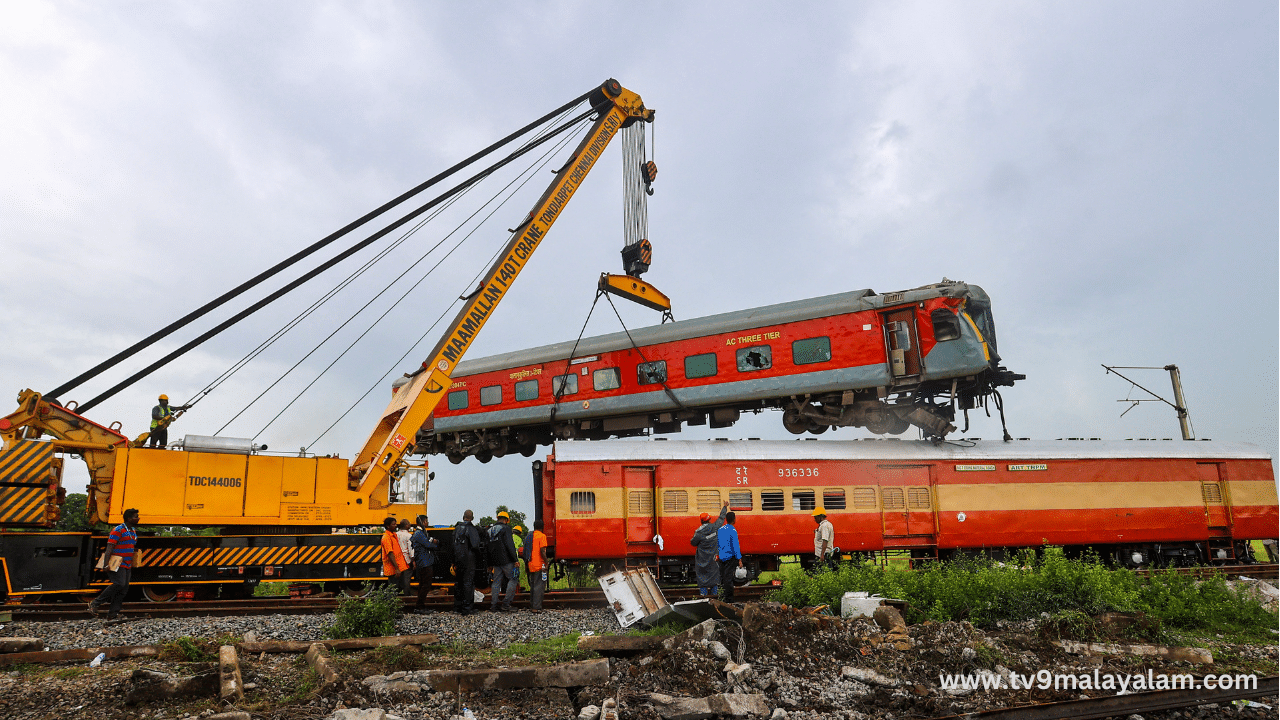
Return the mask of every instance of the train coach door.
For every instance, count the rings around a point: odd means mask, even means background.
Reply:
[[[877,470],[881,493],[881,506],[885,539],[912,537],[912,544],[929,544],[933,542],[935,523],[931,486],[930,466],[898,466],[880,465]]]
[[[921,374],[921,359],[915,322],[915,308],[908,307],[883,314],[886,348],[891,377],[896,381],[914,378]]]
[[[623,467],[623,482],[625,495],[624,516],[626,539],[630,550],[637,549],[633,544],[642,543],[652,545],[656,530],[655,507],[654,499],[655,493],[655,471],[653,467]]]
[[[1227,531],[1230,523],[1229,512],[1224,498],[1223,485],[1220,473],[1220,463],[1197,463],[1197,470],[1201,483],[1201,492],[1206,511],[1206,522],[1210,529],[1210,535],[1230,535]]]

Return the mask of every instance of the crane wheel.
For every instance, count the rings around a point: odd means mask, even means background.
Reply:
[[[158,587],[144,586],[141,591],[144,598],[149,602],[160,603],[173,601],[177,593],[177,589],[172,587]]]

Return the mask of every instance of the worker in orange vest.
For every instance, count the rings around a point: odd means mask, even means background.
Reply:
[[[388,579],[388,583],[393,587],[398,587],[399,578],[401,574],[409,571],[409,565],[403,553],[397,531],[397,520],[392,517],[386,517],[384,521],[384,534],[381,539],[381,549],[383,564],[383,573]]]

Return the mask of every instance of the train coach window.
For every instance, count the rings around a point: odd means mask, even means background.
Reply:
[[[753,510],[753,497],[751,491],[747,490],[741,491],[729,490],[729,509],[732,511],[749,511]]]
[[[524,401],[537,399],[539,390],[537,380],[528,380],[515,383],[515,401]]]
[[[488,406],[500,404],[502,401],[502,390],[501,386],[496,385],[481,388],[480,395],[480,401],[482,406]]]
[[[642,363],[637,364],[637,377],[639,385],[645,385],[656,384],[666,382],[667,378],[667,373],[666,362],[661,360]]]
[[[877,506],[875,488],[871,487],[859,487],[853,489],[853,504],[855,509],[875,509]]]
[[[928,487],[912,487],[907,489],[907,500],[909,509],[931,509],[931,504],[930,494]]]
[[[685,358],[685,375],[687,379],[693,379],[717,375],[716,356],[713,352],[708,354],[694,355]]]
[[[653,500],[652,491],[648,490],[643,490],[639,491],[630,491],[628,499],[628,508],[630,516],[649,516],[653,515]]]
[[[448,395],[448,410],[459,410],[466,409],[468,405],[468,394],[466,390],[452,391]]]
[[[573,514],[594,514],[596,511],[596,500],[595,493],[590,491],[573,491],[570,497],[570,512]]]
[[[955,339],[960,337],[961,331],[959,318],[953,311],[946,309],[937,309],[931,315],[935,340],[941,342]]]
[[[621,384],[621,374],[619,368],[604,368],[596,371],[592,374],[593,384],[593,390],[600,391],[618,389]]]
[[[846,497],[844,488],[826,488],[823,492],[823,501],[822,506],[827,510],[846,510]],[[874,494],[872,494],[871,499],[874,506]]]
[[[798,365],[810,364],[828,361],[832,359],[830,337],[817,337],[795,341],[792,345],[793,364]]]
[[[578,393],[578,379],[576,374],[553,376],[552,385],[552,395],[560,396]]]
[[[766,345],[738,349],[736,353],[737,361],[737,368],[739,372],[748,372],[770,368],[772,364],[771,346]]]
[[[815,492],[811,489],[798,489],[792,491],[792,509],[796,511],[811,511],[817,508]]]
[[[781,511],[785,509],[784,491],[780,489],[775,490],[761,490],[760,494],[761,498],[761,511]]]
[[[699,490],[697,493],[697,508],[698,512],[718,513],[722,506],[720,492],[717,490]]]
[[[663,492],[663,510],[665,514],[687,513],[689,505],[687,492],[682,490],[668,490]]]
[[[905,509],[904,491],[902,487],[883,487],[882,491],[883,507],[885,511],[893,511]]]

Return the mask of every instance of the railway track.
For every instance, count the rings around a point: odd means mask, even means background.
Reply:
[[[122,609],[124,619],[193,617],[202,616],[214,617],[283,614],[313,614],[333,612],[342,598],[296,598],[266,596],[242,600],[146,602],[125,602]],[[92,619],[84,603],[0,605],[0,612],[10,612],[14,621],[56,621]],[[544,596],[543,609],[585,609],[606,607],[605,594],[599,590],[550,591]],[[737,600],[757,600],[773,588],[767,584],[735,589]],[[451,610],[453,603],[451,594],[428,596],[426,606],[431,611],[442,612]],[[668,588],[662,591],[669,602],[697,597],[697,588]],[[528,609],[528,593],[521,593],[513,603],[517,609]],[[401,600],[407,608],[414,606],[417,597],[405,597]],[[477,609],[488,606],[488,599],[483,603],[477,603]]]
[[[342,598],[318,598],[306,597],[294,599],[281,596],[265,596],[250,599],[154,602],[129,602],[124,604],[122,612],[125,618],[151,618],[288,614],[311,614],[333,612]],[[14,621],[54,621],[91,619],[84,603],[0,604],[0,612],[10,612]],[[1231,577],[1243,576],[1276,581],[1280,574],[1280,564],[1241,565],[1135,570],[1136,574],[1174,573],[1202,577],[1219,574]],[[588,609],[606,606],[603,591],[594,589],[549,591],[544,598],[544,609]],[[773,588],[768,585],[752,585],[735,590],[739,600],[758,600]],[[453,607],[451,594],[427,596],[427,609],[434,611],[448,611]],[[696,598],[696,588],[663,588],[664,595],[671,602]],[[528,593],[521,593],[513,604],[523,610],[528,607]],[[417,599],[406,596],[403,600],[406,607],[411,607]]]

